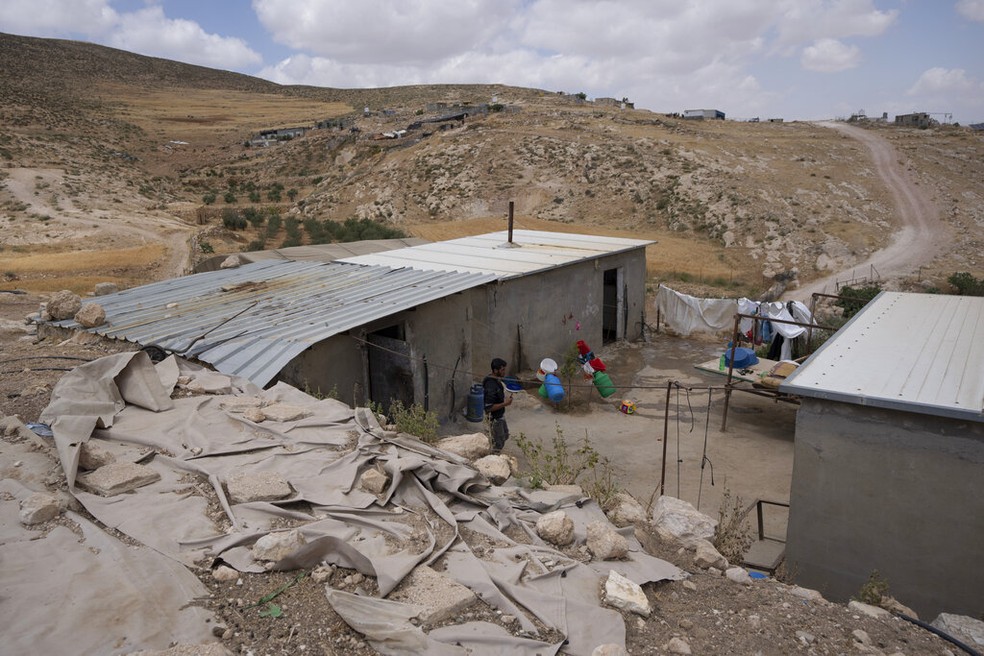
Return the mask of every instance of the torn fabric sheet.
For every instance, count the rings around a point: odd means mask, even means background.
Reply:
[[[694,332],[717,332],[733,328],[734,316],[738,311],[738,302],[734,299],[708,299],[695,297],[677,292],[660,284],[655,301],[662,320],[669,329],[681,336],[687,336]]]
[[[100,521],[185,566],[223,562],[242,572],[310,568],[329,563],[374,577],[380,598],[392,592],[417,567],[427,564],[472,590],[487,604],[517,618],[520,627],[534,637],[541,624],[566,636],[565,653],[588,655],[598,644],[624,644],[625,630],[620,612],[600,606],[600,581],[613,569],[638,583],[685,578],[685,572],[644,552],[629,529],[620,530],[630,549],[625,560],[582,563],[540,540],[534,528],[541,513],[562,508],[574,520],[576,544],[584,544],[588,523],[608,520],[596,503],[573,495],[494,486],[460,457],[411,438],[382,431],[372,413],[330,400],[317,400],[283,383],[263,391],[178,360],[155,369],[146,356],[130,356],[91,367],[59,384],[44,415],[53,421],[58,452],[75,497]],[[555,653],[559,645],[498,635],[498,630],[480,626],[458,631],[446,626],[437,637],[393,619],[395,630],[372,638],[390,653],[461,653],[447,643],[449,635],[460,645],[492,645],[485,653]],[[157,477],[120,495],[83,488],[90,474],[78,477],[81,444],[119,462],[137,464]],[[288,525],[297,532],[298,543],[273,563],[255,559],[252,547],[261,538]],[[361,626],[358,612],[373,612],[372,599],[350,600],[341,593],[331,596]],[[387,475],[387,485],[378,495],[363,489],[361,476],[372,468]],[[247,419],[246,409],[278,407],[284,421]],[[233,482],[272,481],[274,491],[251,495]],[[169,409],[159,399],[176,385]],[[469,540],[483,543],[473,550]],[[125,401],[132,394],[140,403]]]

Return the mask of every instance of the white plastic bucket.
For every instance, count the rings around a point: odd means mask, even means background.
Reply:
[[[536,376],[539,381],[543,382],[546,375],[555,373],[558,367],[557,363],[553,359],[545,358],[540,363]]]

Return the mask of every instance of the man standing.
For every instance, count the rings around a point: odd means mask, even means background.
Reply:
[[[506,373],[507,362],[500,358],[494,358],[491,362],[491,374],[486,376],[483,380],[484,398],[484,408],[490,422],[490,430],[492,441],[492,451],[495,455],[502,450],[509,436],[509,430],[504,416],[505,408],[512,404],[512,395],[506,395],[502,381]]]

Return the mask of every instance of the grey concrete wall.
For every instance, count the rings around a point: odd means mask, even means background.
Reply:
[[[624,339],[635,340],[641,336],[641,322],[645,298],[646,263],[643,249],[561,267],[536,275],[526,276],[486,286],[484,302],[476,300],[473,336],[474,351],[473,370],[487,371],[491,357],[502,357],[510,362],[510,370],[515,371],[523,368],[535,370],[542,359],[550,357],[562,365],[566,351],[578,340],[584,340],[593,350],[602,348],[602,314],[605,270],[622,267],[624,283],[627,287],[627,318]]]
[[[843,601],[856,594],[874,569],[887,579],[891,594],[930,621],[941,611],[979,617],[984,611],[984,568],[979,564],[984,552],[984,424],[814,399],[804,399],[797,416],[786,562],[798,583],[819,590],[832,600]]]

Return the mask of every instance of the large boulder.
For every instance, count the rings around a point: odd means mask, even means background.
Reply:
[[[628,553],[628,544],[625,538],[617,532],[606,522],[599,521],[590,523],[587,527],[587,534],[586,545],[595,560],[608,560],[624,558]]]
[[[956,638],[979,651],[984,651],[984,621],[967,616],[945,613],[941,613],[931,624],[935,627]]]
[[[274,561],[279,561],[293,554],[306,544],[305,537],[296,529],[285,531],[273,532],[259,538],[252,547],[252,554],[255,560]]]
[[[74,317],[76,313],[80,310],[82,305],[80,296],[68,290],[63,290],[53,294],[47,303],[46,310],[53,320],[66,320]]]
[[[442,439],[437,442],[436,446],[441,449],[460,456],[467,460],[472,461],[490,454],[490,446],[488,437],[483,433],[468,434],[453,436]]]
[[[688,502],[670,496],[662,496],[657,500],[653,513],[653,522],[657,526],[685,541],[691,538],[698,538],[709,540],[713,538],[717,522],[710,517],[699,512]]]
[[[537,521],[536,526],[537,534],[544,540],[552,544],[559,546],[564,546],[570,544],[574,541],[574,524],[571,518],[562,510],[558,510],[542,515]]]
[[[506,457],[499,455],[488,455],[477,460],[472,463],[476,470],[484,476],[495,485],[500,485],[506,481],[511,475],[511,469],[509,461]]]
[[[93,328],[104,324],[106,320],[106,314],[104,308],[100,305],[96,303],[86,303],[79,311],[75,313],[74,318],[79,325],[85,328]]]
[[[647,617],[651,614],[651,605],[642,588],[637,584],[612,569],[605,584],[604,602],[609,605],[622,610],[626,610]]]
[[[629,494],[624,492],[620,492],[615,495],[615,504],[608,513],[609,519],[617,526],[623,526],[643,524],[647,521],[646,511],[642,504]]]

